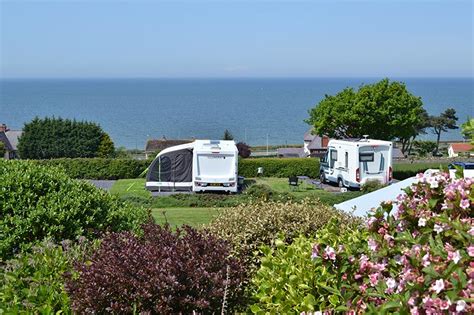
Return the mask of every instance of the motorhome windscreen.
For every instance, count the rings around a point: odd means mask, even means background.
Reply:
[[[197,154],[197,172],[198,176],[204,177],[208,176],[221,177],[232,177],[235,172],[235,157],[230,154],[203,154]]]

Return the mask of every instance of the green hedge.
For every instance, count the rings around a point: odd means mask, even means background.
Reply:
[[[301,176],[307,176],[313,178],[319,177],[319,160],[314,158],[260,158],[256,159],[241,159],[239,162],[239,175],[246,177],[256,177],[258,167],[263,167],[264,171],[263,175],[266,177],[278,177]]]
[[[114,180],[118,179],[137,178],[149,165],[152,162],[148,160],[120,159],[94,158],[60,158],[62,159],[40,160],[34,160],[35,163],[47,166],[54,166],[63,168],[68,175],[73,178],[80,179]]]
[[[398,180],[402,180],[417,175],[415,174],[421,173],[429,169],[438,169],[447,167],[449,163],[445,162],[441,163],[442,162],[431,162],[427,163],[399,163],[394,164],[393,177]]]
[[[66,158],[61,159],[41,160],[34,160],[34,163],[49,166],[61,166],[70,177],[81,179],[91,179],[112,180],[119,179],[136,178],[151,164],[151,160],[117,159],[95,158],[76,158],[72,159]],[[257,171],[258,167],[264,167],[264,177],[308,176],[312,178],[319,178],[319,160],[314,158],[250,158],[239,160],[239,175],[249,178],[257,176]],[[446,167],[449,163],[430,162],[428,163],[400,163],[394,164],[394,170],[393,175],[395,179],[401,180],[413,176],[430,168]]]

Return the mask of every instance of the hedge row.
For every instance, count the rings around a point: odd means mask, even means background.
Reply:
[[[60,158],[62,159],[39,160],[34,160],[35,163],[48,166],[58,166],[64,169],[67,174],[72,178],[81,179],[114,180],[118,179],[135,178],[139,177],[142,172],[148,167],[151,162],[146,160],[122,159],[92,158]]]
[[[40,160],[35,160],[35,163],[50,166],[61,166],[70,177],[82,179],[90,179],[111,180],[131,178],[137,178],[150,164],[151,160],[116,159],[94,158],[87,159],[79,158],[71,159],[63,158],[62,159]],[[263,167],[265,177],[274,177],[307,176],[313,178],[319,177],[319,160],[312,158],[263,158],[251,159],[241,159],[239,162],[239,176],[249,177],[257,177],[257,168]],[[446,167],[448,163],[443,163],[431,162],[429,163],[405,163],[395,164],[393,175],[395,179],[401,180],[413,176],[430,168]]]

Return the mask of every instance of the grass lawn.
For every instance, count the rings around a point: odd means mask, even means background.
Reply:
[[[116,194],[120,196],[135,196],[142,197],[146,198],[151,197],[151,193],[145,189],[145,183],[146,181],[143,177],[138,179],[125,179],[117,180],[112,187],[110,191],[112,194]]]
[[[152,214],[156,222],[160,224],[167,222],[173,227],[178,226],[185,224],[197,227],[208,223],[218,214],[219,208],[171,208],[153,209]]]

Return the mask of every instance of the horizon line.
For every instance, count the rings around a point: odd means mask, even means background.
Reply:
[[[474,79],[474,76],[398,76],[386,76],[382,75],[380,76],[240,76],[236,77],[228,76],[184,76],[180,77],[170,76],[159,76],[153,77],[149,76],[111,77],[103,76],[105,77],[97,77],[93,76],[89,77],[25,77],[0,77],[0,80],[125,80],[129,79],[148,80],[160,79],[173,80],[181,80],[204,79],[212,80],[253,79],[386,79],[384,78],[393,79]]]

